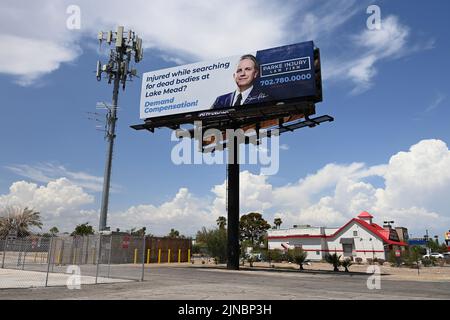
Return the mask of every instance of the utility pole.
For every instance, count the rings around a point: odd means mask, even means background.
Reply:
[[[107,226],[107,218],[109,199],[110,183],[114,142],[116,136],[115,132],[115,128],[117,120],[117,114],[119,90],[120,84],[125,91],[126,81],[131,80],[133,76],[137,76],[137,70],[130,68],[130,63],[133,56],[135,63],[141,62],[143,55],[142,39],[137,36],[134,31],[131,30],[124,34],[124,26],[119,26],[116,32],[111,31],[98,33],[98,38],[100,46],[104,40],[110,47],[112,43],[114,47],[110,50],[110,57],[108,63],[104,65],[99,61],[97,63],[96,76],[98,81],[101,81],[103,72],[105,74],[109,84],[114,83],[112,102],[112,106],[108,108],[106,132],[107,149],[102,198],[99,227],[99,231],[103,231],[108,230]]]

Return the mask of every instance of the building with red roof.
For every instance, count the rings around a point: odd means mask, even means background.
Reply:
[[[307,259],[319,261],[324,259],[326,254],[332,253],[336,253],[344,258],[362,258],[363,262],[374,258],[387,260],[390,250],[403,250],[408,244],[399,240],[398,232],[389,225],[382,227],[373,222],[373,216],[369,213],[364,211],[341,227],[337,228],[302,226],[296,226],[290,229],[268,230],[268,243],[269,249],[275,249],[286,250],[286,248],[291,248],[300,247],[308,253]]]

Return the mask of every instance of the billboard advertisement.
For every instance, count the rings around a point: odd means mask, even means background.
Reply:
[[[412,238],[408,240],[408,244],[411,246],[424,246],[428,243],[427,242],[424,238]]]
[[[321,101],[318,98],[314,60],[314,42],[306,42],[258,51],[221,59],[185,65],[144,73],[142,79],[140,110],[140,119],[147,119],[209,110],[216,111],[232,108],[243,108],[260,105],[268,105],[283,101],[295,99],[316,102]]]

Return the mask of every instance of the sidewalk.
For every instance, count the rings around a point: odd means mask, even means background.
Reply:
[[[27,288],[45,287],[46,276],[45,272],[28,271],[9,269],[0,269],[0,289]],[[72,274],[54,273],[49,273],[48,282],[48,286],[67,286],[68,282],[71,285],[75,284],[71,278]],[[131,282],[133,280],[115,279],[98,277],[97,283],[108,283]],[[90,284],[95,284],[95,277],[89,276],[80,276],[81,285]]]
[[[395,267],[391,267],[389,263],[385,263],[383,266],[375,265],[380,268],[381,276],[386,280],[407,281],[450,282],[450,264],[443,267],[425,267],[421,266],[419,270],[407,267],[403,267],[399,268]],[[240,269],[266,270],[270,269],[275,270],[284,270],[288,271],[299,270],[299,266],[297,264],[284,262],[285,263],[272,263],[270,266],[268,262],[254,262],[251,268],[247,262],[244,265],[240,264]],[[305,274],[317,272],[323,274],[336,274],[330,264],[321,262],[311,262],[310,265],[304,265],[304,271],[301,271]],[[369,270],[372,273],[369,268],[374,266],[364,264],[355,264],[349,267],[350,274],[367,274]],[[204,259],[205,263],[203,265],[200,259],[196,259],[192,265],[197,267],[202,266],[207,267],[216,266],[212,259]],[[338,274],[344,274],[342,266]]]

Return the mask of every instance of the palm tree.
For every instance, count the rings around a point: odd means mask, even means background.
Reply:
[[[281,218],[275,218],[274,221],[274,223],[277,229],[279,229],[281,224],[282,224],[282,222]]]
[[[349,272],[348,268],[354,263],[349,259],[347,258],[348,259],[344,259],[341,263],[340,261],[341,267],[342,265],[345,269],[345,272]]]
[[[331,255],[329,254],[328,253],[325,257],[326,262],[327,262],[333,265],[335,273],[339,271],[339,268],[338,268],[341,264],[340,260],[341,256],[339,255],[338,257],[337,253],[335,253]]]
[[[298,264],[300,268],[299,270],[304,270],[303,265],[306,261],[307,256],[307,252],[306,252],[301,248],[296,248],[292,250],[289,250],[289,254],[294,263]]]
[[[42,224],[41,220],[40,213],[34,210],[27,207],[23,208],[19,207],[7,207],[2,213],[0,219],[0,238],[4,238],[11,232],[16,232],[19,237],[25,237],[31,234],[30,228],[35,227],[42,229]]]
[[[217,226],[218,224],[219,229],[225,229],[227,222],[225,221],[227,221],[226,217],[222,216],[219,216],[217,220],[216,219]]]

